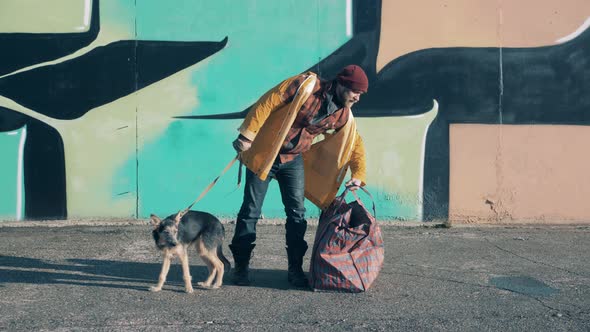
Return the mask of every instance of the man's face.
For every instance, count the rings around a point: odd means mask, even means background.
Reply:
[[[352,106],[360,100],[360,96],[361,96],[363,92],[356,90],[352,90],[345,87],[340,84],[338,84],[336,90],[336,95],[339,101],[342,105],[343,106],[348,108],[352,108]]]

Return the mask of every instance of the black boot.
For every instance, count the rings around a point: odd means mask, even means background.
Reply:
[[[309,282],[306,276],[303,271],[302,266],[303,262],[303,258],[308,248],[307,244],[303,242],[303,244],[299,246],[295,246],[287,247],[288,263],[288,282],[292,285],[298,288],[309,288]]]
[[[251,256],[252,251],[255,246],[255,244],[244,246],[239,246],[231,244],[229,246],[234,258],[234,270],[232,276],[232,281],[235,285],[242,286],[246,286],[250,285],[250,281],[248,276],[249,272],[249,263]]]

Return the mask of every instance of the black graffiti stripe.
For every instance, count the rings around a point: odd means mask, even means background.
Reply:
[[[222,49],[227,44],[227,38],[219,42],[177,42],[155,41],[119,41],[93,50],[79,57],[53,65],[36,68],[0,79],[0,95],[7,97],[39,113],[59,119],[76,119],[92,109],[127,95],[171,75],[208,57]]]

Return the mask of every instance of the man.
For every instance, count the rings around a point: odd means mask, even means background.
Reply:
[[[355,189],[365,184],[365,154],[363,142],[357,131],[351,108],[368,89],[368,78],[360,66],[350,65],[343,68],[333,81],[318,80],[314,73],[310,72],[289,78],[262,96],[250,110],[239,129],[240,134],[233,144],[247,168],[243,202],[238,215],[235,232],[230,247],[236,263],[232,281],[237,285],[249,285],[250,281],[248,277],[249,262],[256,238],[256,224],[261,214],[262,206],[271,177],[278,181],[286,215],[286,240],[288,260],[288,280],[294,287],[308,287],[308,281],[302,269],[303,258],[308,247],[304,237],[307,226],[305,218],[304,198],[306,197],[321,208],[326,208],[334,198],[349,167],[351,171],[351,179],[345,184]],[[321,137],[325,138],[320,142],[312,145],[313,140]]]

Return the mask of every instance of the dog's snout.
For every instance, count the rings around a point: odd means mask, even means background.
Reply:
[[[160,248],[169,247],[167,248],[175,247],[178,245],[178,241],[174,235],[167,232],[163,232],[159,238],[157,243]]]

